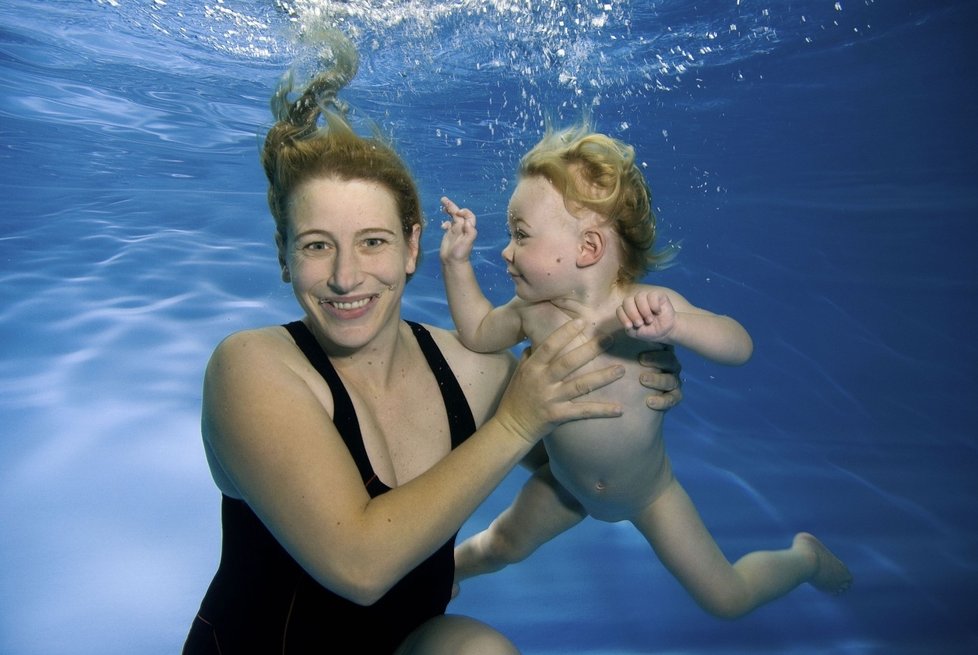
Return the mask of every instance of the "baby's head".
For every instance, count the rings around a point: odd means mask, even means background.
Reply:
[[[648,270],[659,268],[668,263],[674,255],[672,249],[657,253],[653,249],[656,237],[655,218],[651,205],[651,195],[643,174],[635,164],[634,149],[621,141],[592,131],[587,122],[579,125],[557,131],[549,128],[542,139],[521,160],[518,172],[520,178],[539,176],[548,180],[563,197],[567,211],[576,216],[584,209],[591,210],[605,219],[619,237],[621,260],[618,283],[626,284],[639,280]]]

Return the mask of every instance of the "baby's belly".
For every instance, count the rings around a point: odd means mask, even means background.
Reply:
[[[582,504],[592,517],[607,521],[618,521],[631,518],[655,499],[672,477],[662,438],[662,412],[649,410],[644,402],[647,391],[638,384],[636,375],[629,375],[606,388],[593,393],[588,398],[601,396],[622,402],[626,412],[618,418],[580,420],[564,424],[544,440],[554,475]]]

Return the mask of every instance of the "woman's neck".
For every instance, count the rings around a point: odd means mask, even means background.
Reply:
[[[360,348],[334,353],[327,351],[330,360],[336,369],[347,382],[381,388],[387,386],[392,378],[404,367],[398,363],[404,357],[406,343],[405,338],[411,330],[403,321],[399,320],[388,328],[379,333],[367,344]]]

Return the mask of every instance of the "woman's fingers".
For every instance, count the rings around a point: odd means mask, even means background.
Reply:
[[[578,346],[568,349],[571,342],[582,333],[585,324],[579,318],[565,324],[556,330],[537,349],[541,362],[548,364],[555,379],[562,380],[575,371],[591,361],[610,346],[612,341],[611,337],[598,337],[592,338]]]
[[[681,365],[672,347],[661,344],[650,343],[648,349],[639,354],[639,363],[651,370],[643,372],[640,378],[640,383],[656,392],[646,397],[646,404],[650,409],[664,411],[676,406],[682,401],[681,379],[679,376]]]
[[[625,370],[624,366],[616,365],[592,371],[578,372],[581,367],[590,362],[608,346],[608,339],[591,338],[580,345],[570,346],[574,339],[580,337],[584,327],[583,321],[576,320],[564,324],[541,343],[534,346],[531,354],[524,356],[510,383],[510,388],[500,406],[501,410],[512,419],[515,430],[530,441],[537,439],[561,423],[576,419],[619,416],[622,411],[620,404],[613,401],[596,401],[586,399],[587,394],[622,377]]]
[[[658,372],[678,375],[681,370],[681,364],[676,355],[673,347],[665,344],[650,342],[647,348],[639,354],[639,362],[641,366],[658,369]]]
[[[599,370],[580,375],[564,382],[567,387],[569,395],[566,402],[555,406],[554,423],[560,423],[583,418],[602,418],[619,416],[623,413],[621,404],[615,401],[602,401],[588,400],[582,397],[594,390],[605,386],[621,378],[626,370],[623,366],[617,365],[603,368]]]

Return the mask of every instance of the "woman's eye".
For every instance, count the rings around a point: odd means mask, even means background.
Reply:
[[[368,248],[374,248],[379,247],[385,244],[386,240],[382,238],[368,238],[363,240],[364,245]]]
[[[301,249],[305,251],[315,251],[317,252],[326,250],[328,247],[326,243],[321,241],[313,241],[302,244]]]

